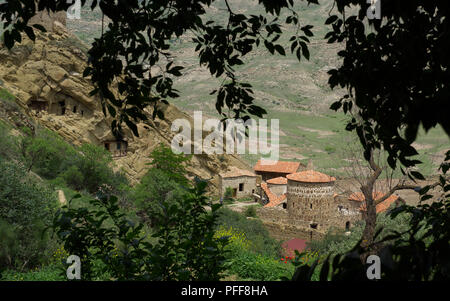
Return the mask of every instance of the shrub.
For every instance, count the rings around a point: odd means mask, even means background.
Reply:
[[[80,147],[74,147],[66,142],[56,134],[46,130],[39,130],[36,135],[27,134],[21,141],[21,145],[22,159],[28,170],[32,170],[41,176],[50,179],[62,178],[72,188],[78,190],[84,189],[92,193],[96,192],[102,185],[107,185],[111,187],[114,193],[118,192],[120,186],[124,184],[128,184],[128,181],[122,172],[114,172],[112,168],[113,161],[110,153],[102,147],[89,144],[84,144]]]
[[[0,121],[0,157],[3,157],[8,159],[12,159],[17,157],[18,149],[17,139],[16,138],[9,134],[10,127],[2,122]]]
[[[226,187],[223,199],[224,202],[232,202],[234,201],[233,196],[233,189],[230,187]]]
[[[153,226],[157,224],[156,216],[164,209],[161,203],[163,201],[170,205],[177,203],[183,198],[186,192],[179,183],[175,182],[171,176],[165,171],[152,167],[142,179],[140,183],[135,187],[134,196],[136,207],[144,213],[151,221],[151,225]]]
[[[0,159],[0,201],[0,211],[1,229],[2,235],[0,247],[0,268],[16,268],[21,269],[34,267],[46,260],[49,256],[52,246],[52,244],[47,235],[43,235],[43,230],[51,224],[52,215],[55,210],[57,204],[55,194],[38,181],[33,177],[27,174],[23,167],[13,162],[6,162]]]
[[[246,211],[245,209],[244,215],[247,217],[251,217],[255,218],[257,217],[256,208],[259,206],[253,205],[251,206],[247,206]]]
[[[80,256],[83,269],[82,279],[87,280],[96,279],[95,266],[99,266],[102,273],[118,280],[218,280],[224,268],[224,262],[223,249],[226,243],[226,239],[215,239],[213,226],[217,218],[216,213],[220,205],[213,205],[211,211],[207,212],[204,208],[207,203],[205,192],[206,183],[200,182],[194,187],[189,189],[186,195],[179,203],[168,206],[166,202],[162,201],[164,209],[158,218],[161,222],[158,230],[152,236],[157,239],[157,244],[151,244],[143,232],[144,225],[130,221],[120,210],[117,204],[117,198],[113,196],[101,195],[97,198],[90,201],[92,208],[84,207],[75,209],[65,205],[55,218],[53,227],[68,253]],[[108,219],[114,223],[110,226],[104,222]]]
[[[294,270],[294,266],[290,263],[286,263],[278,259],[273,258],[269,256],[265,256],[260,254],[256,254],[250,251],[240,251],[231,260],[231,264],[229,270],[232,273],[237,275],[242,278],[260,281],[271,281],[280,280],[285,277],[287,278],[292,277]]]
[[[246,233],[238,229],[230,227],[219,226],[214,236],[219,239],[223,237],[228,239],[227,251],[226,256],[228,264],[228,273],[237,275],[241,278],[262,281],[269,281],[278,280],[284,277],[292,277],[293,272],[294,270],[292,264],[287,265],[283,265],[284,262],[281,262],[278,257],[273,257],[269,255],[256,254],[254,250],[253,242],[248,239]]]
[[[21,140],[20,146],[22,155],[22,160],[29,171],[32,170],[39,174],[39,175],[48,179],[53,179],[73,165],[80,155],[75,148],[66,142],[56,134],[48,130],[44,129],[38,130],[36,134],[32,134],[28,129],[24,129],[25,135]]]
[[[161,170],[165,172],[170,180],[180,184],[187,184],[186,171],[184,166],[184,162],[190,160],[190,156],[186,156],[182,154],[177,154],[173,153],[171,148],[166,146],[162,143],[152,151],[150,155],[152,162],[148,164],[153,168]]]
[[[220,208],[217,230],[221,227],[227,228],[231,228],[242,233],[245,233],[246,238],[251,242],[250,250],[259,254],[269,256],[273,258],[279,258],[281,255],[281,242],[270,237],[269,233],[260,220],[254,219],[248,219],[241,214],[226,208]]]
[[[113,161],[110,153],[102,147],[90,144],[84,144],[76,150],[80,151],[80,155],[76,156],[72,166],[70,166],[63,175],[63,177],[69,186],[77,190],[83,189],[91,193],[97,192],[102,186],[107,188],[111,192],[116,194],[122,184],[128,184],[128,180],[122,172],[113,172],[112,167]],[[71,176],[76,177],[71,180]]]
[[[214,235],[215,238],[220,239],[225,237],[228,239],[228,243],[227,248],[231,251],[230,254],[232,254],[234,250],[235,251],[246,250],[250,250],[251,242],[249,241],[244,233],[234,229],[232,227],[228,228],[221,226],[216,230],[216,231]]]

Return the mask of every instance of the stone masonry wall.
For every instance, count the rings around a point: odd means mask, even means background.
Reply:
[[[317,224],[317,228],[320,229],[326,227],[328,221],[332,215],[334,215],[333,196],[334,191],[333,183],[302,183],[289,180],[288,182],[287,197],[287,209],[289,213],[289,216],[292,221],[302,221],[307,224]]]
[[[269,184],[271,183],[267,184],[268,188],[275,194],[278,195],[278,196],[283,194],[286,193],[287,189],[287,185],[275,184]]]
[[[221,195],[223,196],[225,192],[227,187],[232,187],[230,188],[236,189],[236,197],[239,198],[243,197],[252,196],[253,192],[256,191],[256,177],[242,176],[238,177],[226,178],[221,178],[221,188],[222,190]],[[243,191],[239,191],[239,184],[244,184]]]
[[[322,238],[324,236],[325,232],[319,229],[312,229],[299,223],[292,223],[286,210],[281,208],[273,207],[275,208],[260,208],[256,211],[259,217],[269,232],[272,237],[279,240],[286,241],[295,238],[303,239],[308,240],[314,239],[314,240]]]

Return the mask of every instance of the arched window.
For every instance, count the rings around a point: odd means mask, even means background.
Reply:
[[[350,227],[350,221],[347,221],[345,225],[346,232],[347,231],[349,231]]]

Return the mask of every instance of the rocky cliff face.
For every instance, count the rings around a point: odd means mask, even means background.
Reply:
[[[44,33],[37,33],[36,41],[32,42],[24,36],[22,43],[9,50],[0,44],[0,83],[17,98],[16,102],[23,108],[26,115],[37,123],[56,132],[69,142],[76,145],[88,142],[109,148],[114,155],[117,168],[123,168],[131,181],[135,183],[146,173],[149,153],[160,143],[169,145],[175,133],[171,132],[170,127],[174,119],[185,118],[193,124],[191,117],[172,106],[166,106],[165,111],[165,120],[157,119],[151,122],[150,126],[138,125],[140,137],[134,137],[130,131],[126,129],[124,133],[124,141],[116,141],[109,128],[110,123],[101,111],[99,99],[88,95],[93,88],[90,81],[82,76],[87,61],[86,48],[81,41],[69,33],[61,22],[54,21],[51,31]],[[212,192],[217,192],[218,184],[218,173],[225,170],[230,166],[236,166],[243,169],[249,168],[241,159],[233,155],[193,155],[187,167],[190,177],[198,176],[204,179],[211,179],[212,184]],[[46,24],[49,29],[48,20]]]

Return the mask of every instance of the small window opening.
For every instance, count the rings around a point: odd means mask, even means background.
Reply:
[[[244,183],[240,183],[239,186],[239,191],[243,191],[244,189]]]
[[[346,232],[347,231],[351,230],[350,229],[350,223],[348,220],[345,225]]]

